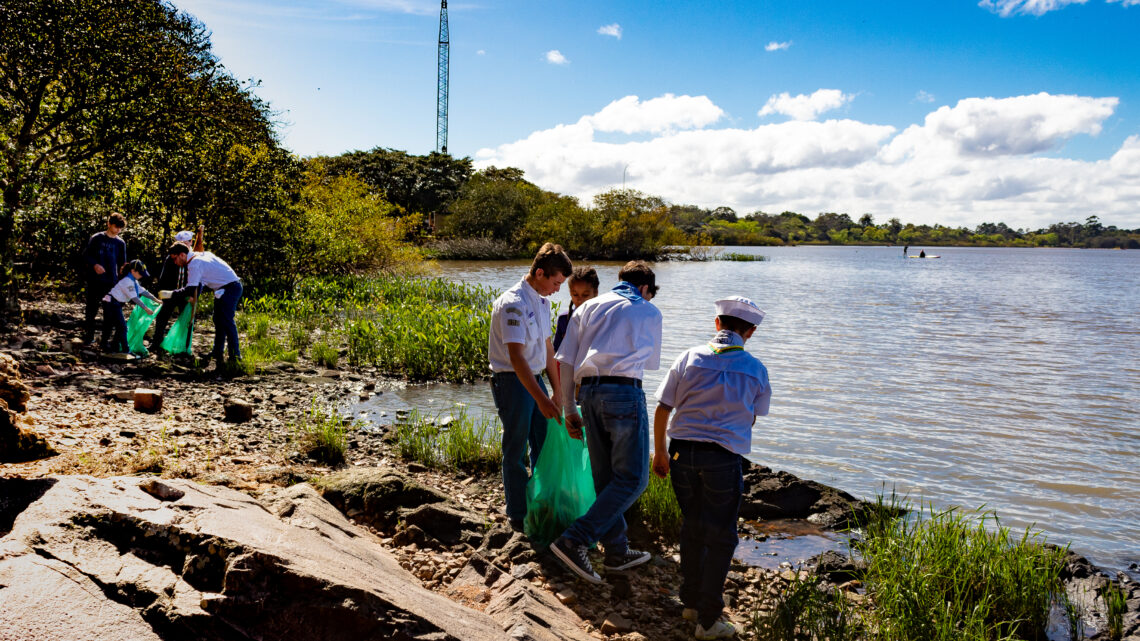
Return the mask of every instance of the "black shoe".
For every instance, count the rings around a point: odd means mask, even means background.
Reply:
[[[643,564],[647,562],[652,558],[649,552],[633,550],[627,547],[624,550],[606,551],[604,562],[604,566],[607,570],[618,571],[626,570]]]
[[[578,545],[561,536],[550,545],[551,552],[565,564],[567,568],[586,581],[595,584],[602,584],[603,580],[594,570],[588,556],[587,546]]]
[[[509,525],[512,530],[516,532],[523,532],[525,527],[524,520],[520,519],[509,519]]]

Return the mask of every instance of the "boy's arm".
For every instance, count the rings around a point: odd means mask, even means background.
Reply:
[[[665,478],[669,471],[669,459],[666,444],[666,432],[669,416],[673,408],[663,403],[659,402],[656,408],[654,416],[654,455],[652,465],[653,472],[660,478]]]
[[[506,343],[512,366],[519,380],[536,402],[541,413],[547,418],[557,418],[559,414],[553,402],[542,390],[530,369],[524,354],[524,345],[520,343]]]
[[[551,387],[551,393],[550,397],[556,409],[556,415],[561,417],[563,410],[563,396],[560,382],[558,361],[554,357],[554,352],[551,339],[548,338],[545,343],[546,353],[546,371]]]
[[[562,390],[563,408],[565,416],[565,422],[568,434],[573,438],[582,439],[582,429],[583,421],[578,412],[575,396],[575,380],[574,365],[564,361],[558,361],[560,382]]]

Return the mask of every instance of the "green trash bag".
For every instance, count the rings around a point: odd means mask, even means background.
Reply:
[[[153,312],[148,313],[143,305],[135,305],[129,317],[127,324],[127,341],[130,354],[146,356],[148,352],[144,344],[145,335],[158,313],[158,305],[154,307]]]
[[[175,323],[171,326],[162,343],[162,349],[171,354],[191,353],[191,341],[193,329],[193,305],[186,304]]]
[[[549,419],[544,443],[527,488],[527,514],[524,523],[524,532],[535,545],[548,546],[575,520],[584,514],[596,499],[588,451],[584,440],[575,439],[569,436],[563,423],[557,419]]]

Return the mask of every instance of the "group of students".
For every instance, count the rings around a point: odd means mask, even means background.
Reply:
[[[562,247],[548,242],[538,251],[527,275],[497,298],[493,304],[489,341],[492,394],[503,425],[503,477],[507,515],[513,529],[522,530],[527,508],[526,486],[546,436],[547,420],[564,416],[566,429],[572,438],[585,438],[597,500],[552,543],[549,549],[575,574],[589,583],[603,583],[588,555],[589,546],[601,543],[606,571],[625,571],[650,561],[650,553],[630,548],[624,515],[646,488],[650,469],[661,478],[669,475],[683,515],[680,538],[682,618],[694,622],[697,639],[729,638],[735,634],[734,626],[723,618],[723,587],[737,540],[736,522],[743,488],[742,457],[749,452],[753,420],[768,413],[771,390],[765,365],[742,348],[765,316],[753,301],[736,295],[715,302],[715,334],[709,342],[681,353],[656,391],[657,404],[653,422],[654,454],[650,466],[649,449],[650,426],[642,382],[645,371],[660,368],[662,314],[652,302],[658,291],[655,273],[646,263],[632,260],[621,268],[616,286],[599,296],[600,283],[594,269],[574,267]],[[558,318],[553,337],[549,299],[569,278],[572,306]],[[550,390],[540,375],[546,371]]]
[[[179,231],[169,249],[156,284],[161,294],[155,297],[140,282],[151,277],[144,263],[137,259],[128,261],[126,241],[120,236],[127,224],[122,213],[112,213],[108,218],[105,231],[97,232],[89,238],[85,251],[86,308],[83,342],[94,344],[98,312],[103,311],[101,347],[105,353],[126,354],[130,351],[123,307],[129,302],[141,307],[149,315],[155,315],[155,309],[145,303],[144,298],[159,307],[149,350],[161,353],[169,321],[188,304],[194,304],[202,290],[212,290],[215,297],[213,315],[215,327],[214,346],[210,356],[221,370],[227,349],[231,360],[240,360],[241,356],[235,319],[236,310],[243,293],[242,281],[227,263],[212,253],[203,251],[203,229],[199,227],[197,237],[191,231]]]

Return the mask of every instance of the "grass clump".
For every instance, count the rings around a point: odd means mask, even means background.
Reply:
[[[887,501],[880,495],[874,507],[861,520],[864,537],[856,542],[855,551],[865,560],[867,592],[873,603],[873,618],[878,638],[919,641],[1045,639],[1050,612],[1055,605],[1065,609],[1070,621],[1075,620],[1074,607],[1067,599],[1061,577],[1066,549],[1044,545],[1043,537],[1027,529],[1018,537],[1000,523],[994,512],[965,512],[956,507],[937,511],[933,506],[906,519],[891,516],[899,513],[898,499],[893,496]]]
[[[717,255],[716,256],[715,260],[722,261],[745,262],[759,262],[768,260],[765,256],[761,255],[736,252],[724,252]]]
[[[1123,617],[1127,610],[1127,596],[1116,582],[1110,582],[1105,588],[1102,595],[1105,605],[1107,624],[1107,630],[1110,641],[1120,641],[1123,636]]]
[[[757,641],[854,641],[873,637],[866,636],[868,631],[861,612],[848,599],[843,592],[825,585],[821,577],[796,570],[795,576],[777,597],[773,609],[753,613],[746,625],[746,629]]]
[[[417,461],[433,468],[451,468],[472,474],[492,474],[498,471],[502,465],[501,432],[495,418],[484,415],[477,417],[470,416],[465,407],[457,407],[454,412],[436,414],[432,418],[413,409],[404,421],[396,425],[396,443],[398,453],[403,459]]]
[[[338,363],[340,355],[338,350],[327,342],[320,341],[313,344],[309,352],[310,357],[313,362],[326,368],[335,369]]]
[[[332,466],[344,464],[347,447],[347,432],[355,427],[354,422],[345,420],[341,417],[323,410],[314,401],[310,411],[294,427],[294,438],[301,454],[310,459]]]
[[[674,535],[680,531],[682,516],[679,504],[671,484],[671,479],[668,475],[663,479],[650,472],[648,486],[635,504],[635,508],[646,526],[652,531],[669,536]]]

